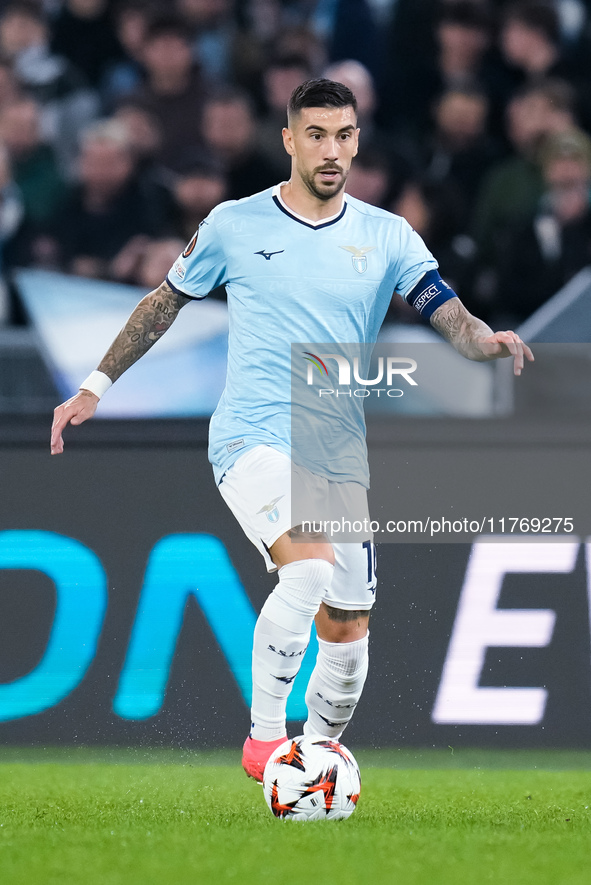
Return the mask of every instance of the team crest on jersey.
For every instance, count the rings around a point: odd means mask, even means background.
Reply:
[[[258,512],[257,515],[265,513],[268,521],[272,523],[276,523],[279,519],[279,511],[276,505],[284,496],[282,495],[272,501],[268,504],[263,506]]]
[[[366,272],[368,264],[366,255],[377,247],[366,247],[358,248],[354,246],[341,246],[340,248],[344,249],[352,254],[352,261],[353,267],[360,275]]]

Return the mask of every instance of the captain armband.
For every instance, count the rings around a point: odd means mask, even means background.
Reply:
[[[426,273],[414,288],[410,291],[406,297],[407,302],[411,305],[425,318],[430,318],[437,308],[450,299],[456,297],[456,294],[450,286],[441,278],[437,270],[433,270]]]

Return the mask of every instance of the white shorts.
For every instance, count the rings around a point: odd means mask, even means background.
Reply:
[[[248,538],[262,554],[269,572],[278,570],[268,551],[279,537],[302,522],[301,514],[292,510],[292,503],[295,511],[302,505],[293,501],[292,488],[296,490],[297,500],[312,502],[312,510],[316,516],[354,513],[357,521],[361,523],[360,530],[352,536],[346,532],[333,532],[329,524],[324,532],[332,544],[335,554],[335,575],[324,602],[334,607],[354,610],[371,608],[375,599],[375,550],[372,533],[369,529],[369,515],[366,489],[357,483],[335,483],[313,474],[304,468],[294,466],[287,455],[269,446],[259,445],[242,454],[224,476],[218,489]],[[343,540],[351,536],[356,540]],[[312,530],[322,530],[313,525]]]

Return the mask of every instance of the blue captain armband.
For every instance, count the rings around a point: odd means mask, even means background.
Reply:
[[[456,294],[450,286],[441,278],[437,270],[427,271],[415,287],[410,291],[406,297],[407,302],[411,305],[425,318],[430,318],[437,308],[450,299],[456,297]]]

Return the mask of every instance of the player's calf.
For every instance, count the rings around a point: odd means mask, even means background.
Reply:
[[[306,694],[306,703],[308,710],[308,719],[304,726],[304,734],[309,735],[320,735],[335,739],[340,737],[350,720],[361,696],[368,670],[368,633],[361,638],[350,642],[328,642],[319,638],[319,650],[316,665],[309,682]]]
[[[311,559],[291,562],[279,569],[280,581],[265,603],[255,627],[252,664],[253,668],[253,690],[251,714],[252,727],[250,736],[257,741],[275,741],[286,734],[286,702],[309,642],[311,627],[323,596],[329,587],[333,576],[334,567],[325,560]]]

